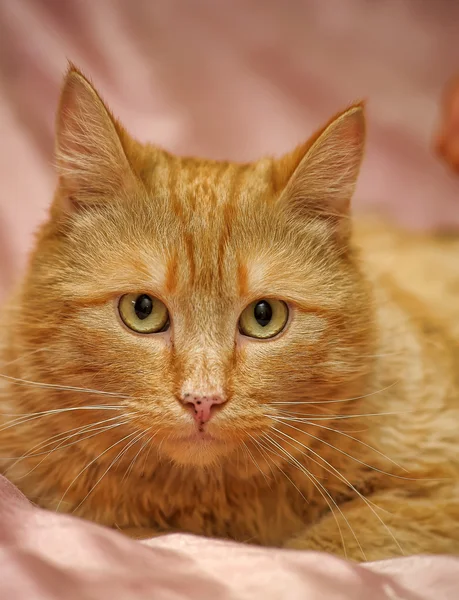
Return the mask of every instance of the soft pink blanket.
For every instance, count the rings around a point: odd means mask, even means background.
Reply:
[[[316,553],[273,550],[182,535],[170,535],[141,543],[133,541],[116,532],[67,516],[55,514],[35,507],[7,480],[0,477],[0,599],[5,600],[154,600],[229,600],[233,599],[344,600],[457,600],[459,596],[459,560],[451,557],[409,557],[359,566],[330,556]]]

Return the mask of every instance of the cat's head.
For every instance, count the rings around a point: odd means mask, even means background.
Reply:
[[[177,157],[155,147],[135,142],[112,116],[90,83],[73,67],[66,76],[58,113],[56,142],[59,182],[50,218],[40,232],[18,303],[18,335],[22,356],[29,356],[26,369],[18,371],[22,377],[57,387],[27,391],[28,410],[66,409],[53,422],[53,432],[87,423],[108,422],[107,429],[82,442],[94,455],[118,440],[117,453],[128,441],[153,448],[150,461],[158,455],[181,464],[208,465],[233,457],[251,464],[252,453],[273,450],[273,461],[280,461],[289,436],[298,437],[284,419],[288,415],[325,414],[322,402],[352,397],[368,370],[367,353],[372,341],[371,300],[350,241],[349,207],[362,156],[364,140],[363,106],[357,104],[336,117],[310,140],[287,156],[244,164]],[[333,404],[333,412],[348,410],[347,402]]]

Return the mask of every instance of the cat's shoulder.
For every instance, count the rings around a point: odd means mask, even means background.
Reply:
[[[423,302],[428,310],[448,319],[459,316],[459,304],[457,300],[459,293],[459,233],[445,234],[409,231],[383,220],[371,218],[358,218],[354,224],[354,241],[360,252],[364,267],[369,276],[376,284],[391,288],[391,290],[396,297],[399,289],[401,294],[409,293]]]

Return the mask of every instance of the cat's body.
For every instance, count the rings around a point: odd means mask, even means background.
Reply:
[[[50,222],[43,227],[26,279],[4,312],[2,328],[0,398],[3,427],[0,433],[1,469],[33,500],[45,507],[68,511],[139,536],[179,530],[261,544],[329,550],[358,560],[419,552],[459,552],[459,459],[457,436],[459,421],[459,242],[405,234],[375,224],[357,225],[351,244],[346,210],[359,166],[363,136],[362,108],[349,109],[301,149],[282,159],[243,165],[177,158],[134,142],[111,120],[97,96],[76,71],[70,71],[64,91],[57,131],[61,178]],[[117,314],[117,299],[136,293],[159,297],[167,308],[171,324],[147,335],[128,331]],[[248,332],[240,315],[261,298],[268,298],[280,324],[277,334],[263,340],[250,312]],[[211,398],[212,419],[200,407]],[[195,416],[188,410],[193,397]]]

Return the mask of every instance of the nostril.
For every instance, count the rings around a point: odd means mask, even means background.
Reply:
[[[215,412],[214,408],[218,405],[224,404],[225,400],[222,396],[217,395],[211,396],[202,396],[187,394],[183,394],[183,403],[188,406],[193,410],[195,420],[200,424],[204,424],[210,420]]]

